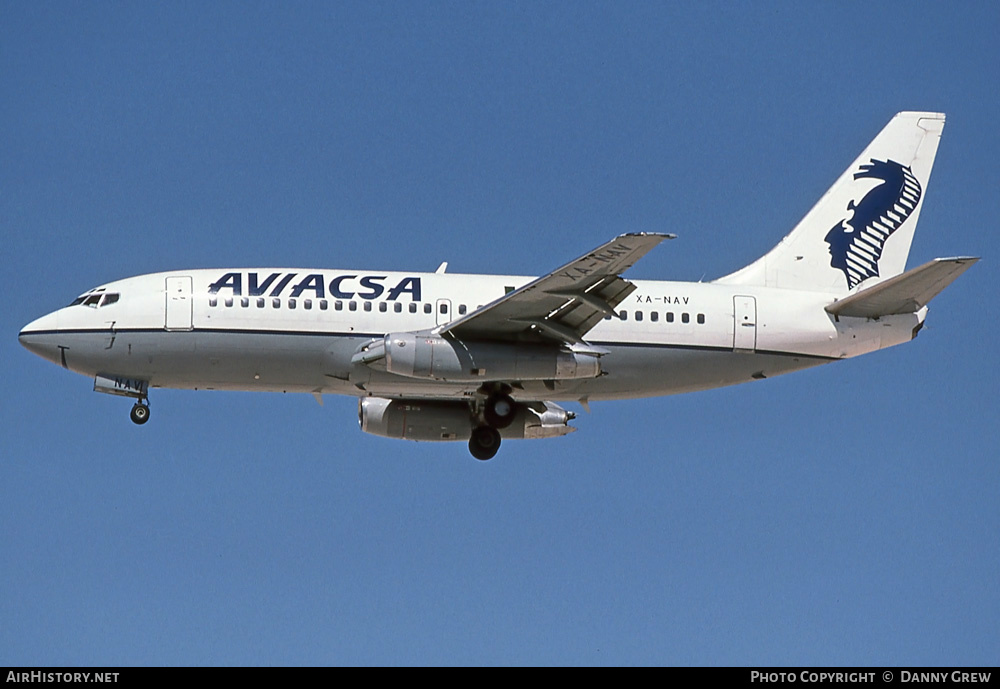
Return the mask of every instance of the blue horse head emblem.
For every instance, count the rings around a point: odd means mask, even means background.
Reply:
[[[853,179],[871,178],[881,180],[881,184],[872,189],[859,201],[851,200],[846,207],[850,214],[835,225],[825,237],[832,259],[830,265],[844,272],[849,290],[867,278],[880,275],[878,265],[886,239],[902,225],[915,209],[921,197],[921,186],[909,168],[891,160],[881,161],[871,159],[870,163],[861,165]]]

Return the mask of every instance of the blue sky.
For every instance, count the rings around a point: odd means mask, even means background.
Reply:
[[[0,467],[0,663],[12,665],[245,664],[997,664],[1000,660],[1000,465],[998,461],[997,290],[999,6],[995,3],[477,3],[37,3],[0,4],[0,215],[6,300],[0,331],[2,461]],[[983,260],[933,302],[927,327],[912,344],[789,376],[710,392],[633,402],[595,403],[566,439],[506,443],[495,461],[475,463],[463,444],[414,444],[361,434],[353,399],[296,395],[155,391],[150,424],[134,428],[124,399],[92,393],[92,382],[43,361],[17,346],[19,327],[97,284],[129,275],[180,268],[258,265],[429,271],[447,259],[452,271],[542,274],[623,231],[676,232],[628,274],[634,277],[691,280],[721,276],[764,254],[793,226],[895,112],[906,109],[944,111],[948,121],[910,256],[911,266],[938,256],[979,255]]]

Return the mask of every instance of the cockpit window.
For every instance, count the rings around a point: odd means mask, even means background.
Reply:
[[[93,308],[97,308],[116,303],[121,296],[117,293],[105,293],[104,287],[84,294],[80,296],[71,303],[70,306],[83,305]]]

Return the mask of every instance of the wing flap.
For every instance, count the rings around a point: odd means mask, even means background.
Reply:
[[[826,309],[832,315],[874,318],[891,315],[913,313],[927,304],[970,267],[978,261],[978,257],[958,257],[954,258],[939,258],[830,304]]]
[[[560,342],[581,343],[584,335],[636,289],[635,285],[618,276],[665,239],[674,235],[651,233],[622,234],[585,255],[473,312],[436,330],[437,334],[450,334],[460,338],[505,339],[540,339]]]

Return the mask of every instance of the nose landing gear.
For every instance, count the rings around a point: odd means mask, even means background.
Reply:
[[[130,417],[133,423],[140,425],[144,424],[149,420],[148,392],[149,382],[145,380],[132,378],[125,376],[109,374],[98,374],[95,378],[93,391],[132,398],[136,401],[130,413]]]
[[[132,422],[138,425],[144,425],[149,419],[150,412],[148,404],[141,401],[137,401],[131,410],[130,415]]]

